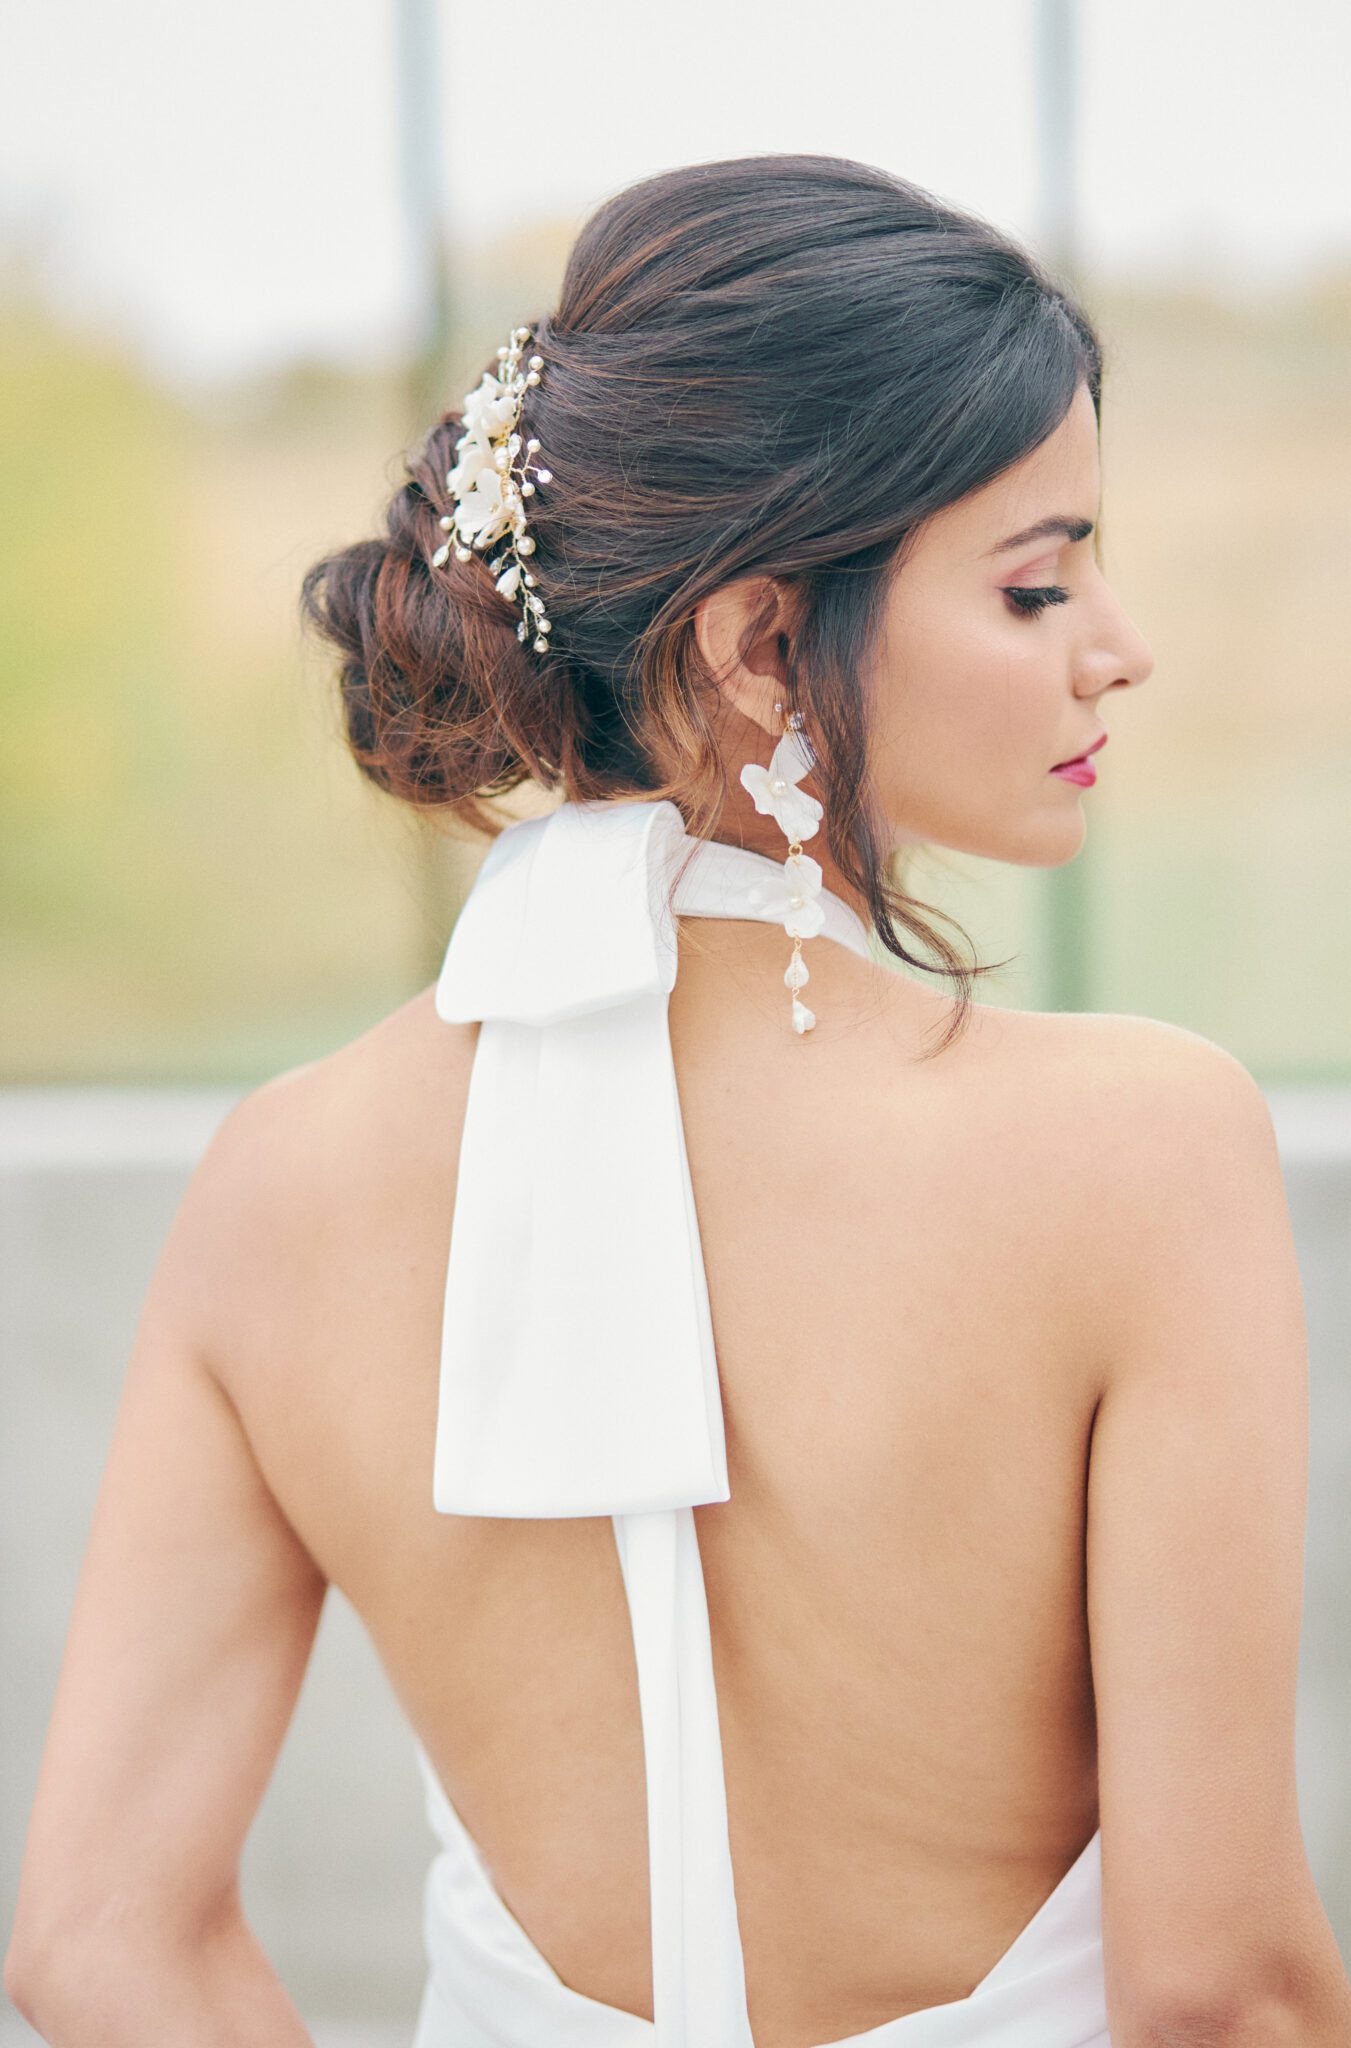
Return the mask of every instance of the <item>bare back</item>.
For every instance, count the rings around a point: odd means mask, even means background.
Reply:
[[[1094,1712],[1085,1606],[1084,1523],[1089,1449],[1101,1372],[1085,1278],[1083,1201],[1065,1093],[1076,1020],[978,1007],[966,1037],[922,1061],[948,1011],[940,996],[834,948],[818,973],[831,1023],[809,1046],[788,1037],[764,990],[775,937],[759,927],[684,920],[671,1035],[708,1280],[726,1418],[732,1499],[696,1510],[711,1621],[739,1909],[757,2048],[802,2048],[971,1991],[1060,1878],[1097,1825]],[[258,1258],[259,1286],[241,1291],[227,1383],[269,1484],[312,1556],[362,1616],[403,1705],[517,1919],[571,1988],[651,2016],[641,1730],[621,1579],[607,1519],[519,1521],[436,1515],[430,1503],[438,1338],[459,1138],[477,1029],[437,1020],[428,991],[344,1051],[272,1084],[289,1093],[287,1178],[306,1198],[284,1225],[287,1257]]]

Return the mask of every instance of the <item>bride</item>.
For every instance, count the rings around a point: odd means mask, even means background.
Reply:
[[[689,165],[619,192],[584,225],[552,312],[518,328],[411,457],[382,534],[331,554],[305,578],[304,611],[334,650],[352,753],[376,785],[483,836],[487,852],[436,981],[351,1044],[254,1088],[225,1119],[190,1182],[147,1294],[100,1493],[36,1791],[4,1983],[43,2038],[62,2044],[305,2044],[311,2036],[242,1911],[239,1855],[286,1732],[329,1584],[360,1613],[409,1721],[433,1835],[416,2048],[1118,2048],[1351,2044],[1351,1991],[1304,1853],[1293,1762],[1306,1480],[1306,1355],[1299,1280],[1270,1114],[1244,1066],[1198,1034],[1137,1016],[1019,1012],[972,999],[979,966],[905,884],[916,845],[1053,869],[1081,851],[1094,781],[1153,661],[1100,559],[1100,345],[1083,310],[1008,237],[878,168],[791,154]]]

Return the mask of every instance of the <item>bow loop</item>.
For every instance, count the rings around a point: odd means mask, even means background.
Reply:
[[[646,995],[669,994],[676,979],[677,937],[670,897],[674,858],[685,843],[684,820],[674,802],[568,802],[544,817],[517,821],[493,840],[451,936],[435,995],[436,1012],[449,1022],[506,1019],[537,1026],[558,1023]]]

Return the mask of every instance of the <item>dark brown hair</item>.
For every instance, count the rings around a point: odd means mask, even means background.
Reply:
[[[983,221],[876,167],[828,156],[776,154],[694,164],[641,180],[605,202],[584,225],[571,251],[555,311],[527,324],[547,367],[521,409],[520,432],[536,436],[554,481],[529,500],[532,568],[554,629],[544,654],[516,637],[521,609],[498,594],[482,553],[433,568],[463,416],[448,411],[409,458],[382,537],[360,541],[315,564],[304,577],[301,613],[338,651],[347,737],[361,769],[381,788],[493,834],[503,822],[481,804],[529,780],[571,798],[670,797],[696,835],[710,829],[728,793],[714,734],[718,692],[700,662],[692,621],[698,601],[725,581],[753,573],[774,576],[794,594],[794,631],[783,639],[787,706],[804,712],[829,853],[866,901],[882,942],[902,963],[953,978],[960,998],[945,1045],[966,1019],[975,974],[949,942],[892,879],[891,832],[870,788],[866,673],[889,576],[907,539],[927,516],[993,479],[1056,429],[1082,381],[1100,405],[1101,351],[1087,315],[1027,252]],[[903,933],[933,950],[936,966],[906,950]]]

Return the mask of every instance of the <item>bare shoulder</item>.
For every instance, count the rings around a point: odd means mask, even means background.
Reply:
[[[1242,1061],[1216,1042],[1188,1028],[1157,1019],[1124,1013],[1010,1011],[982,1005],[977,1034],[998,1085],[1028,1090],[1038,1112],[1063,1131],[1072,1113],[1076,1128],[1091,1138],[1103,1165],[1122,1166],[1132,1157],[1181,1156],[1189,1142],[1221,1137],[1262,1147],[1274,1140],[1274,1127],[1262,1088]]]
[[[223,1201],[238,1200],[254,1205],[275,1196],[287,1207],[297,1196],[370,1175],[390,1159],[401,1156],[401,1141],[424,1120],[437,1086],[453,1087],[457,1074],[456,1050],[465,1034],[436,1017],[429,987],[358,1036],[325,1055],[285,1070],[256,1085],[233,1106],[215,1132],[198,1171]],[[343,1164],[359,1170],[334,1177],[332,1169]],[[349,1147],[360,1139],[361,1151],[353,1158]]]
[[[1103,1075],[1110,1069],[1125,1086],[1135,1079],[1164,1082],[1179,1076],[1203,1085],[1208,1071],[1240,1085],[1245,1077],[1255,1087],[1244,1064],[1218,1043],[1189,1028],[1163,1020],[1131,1013],[1017,1010],[990,1004],[977,1004],[978,1031],[990,1049],[1073,1073]]]
[[[1076,1112],[1096,1155],[1096,1184],[1105,1191],[1118,1227],[1129,1217],[1139,1225],[1139,1242],[1148,1255],[1156,1249],[1160,1228],[1176,1231],[1226,1191],[1226,1200],[1246,1198],[1259,1206],[1283,1208],[1284,1196],[1274,1122],[1262,1087],[1238,1056],[1202,1034],[1168,1022],[1131,1014],[1075,1014],[1038,1018],[1048,1063],[1044,1069],[1045,1084],[1072,1085]]]
[[[308,1295],[323,1291],[346,1247],[382,1243],[403,1217],[426,1211],[417,1198],[425,1189],[437,1214],[454,1170],[457,1107],[466,1089],[476,1029],[449,1025],[436,1016],[430,986],[355,1038],[323,1056],[278,1073],[246,1092],[222,1119],[191,1177],[172,1230],[174,1259],[203,1351],[224,1373],[229,1361],[248,1355],[251,1329],[291,1310],[302,1315]]]
[[[980,1015],[953,1068],[947,1129],[965,1131],[1008,1215],[1000,1237],[1017,1237],[1020,1259],[1039,1247],[1054,1278],[1059,1326],[1092,1358],[1097,1385],[1104,1385],[1143,1301],[1194,1285],[1194,1251],[1224,1230],[1229,1269],[1244,1243],[1289,1233],[1284,1184],[1271,1113],[1259,1083],[1239,1059],[1215,1042],[1184,1027],[1130,1014],[1012,1012],[980,1004]]]
[[[949,1117],[970,1123],[972,1140],[995,1161],[1013,1147],[1021,1171],[1046,1167],[1049,1195],[1060,1187],[1077,1200],[1097,1186],[1120,1198],[1134,1180],[1147,1189],[1159,1171],[1204,1171],[1218,1149],[1232,1164],[1236,1157],[1275,1157],[1274,1125],[1262,1088],[1240,1059],[1217,1043],[1186,1027],[1134,1014],[1019,1010],[978,1001],[963,1032],[930,1065],[947,1079]],[[950,1005],[930,996],[931,1009],[919,1013],[933,1046],[951,1013]]]

